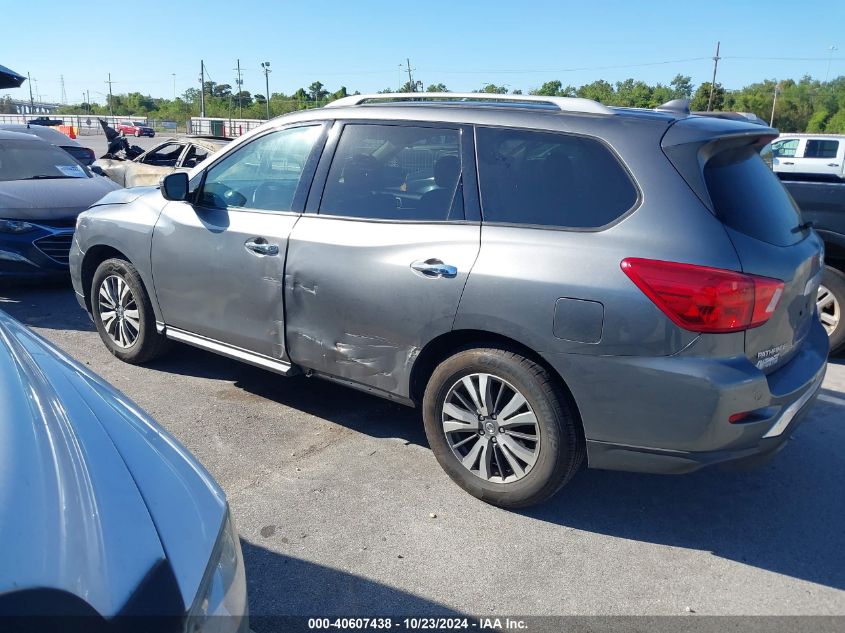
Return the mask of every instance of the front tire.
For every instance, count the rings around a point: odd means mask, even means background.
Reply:
[[[842,312],[845,307],[845,275],[840,271],[829,266],[825,266],[825,270],[819,290],[817,300],[817,306],[819,317],[829,336],[831,354],[841,351],[845,345],[845,319]]]
[[[498,348],[474,348],[459,352],[442,362],[434,371],[427,385],[423,402],[423,413],[426,435],[437,460],[454,481],[473,496],[497,506],[515,508],[536,504],[550,497],[569,481],[581,465],[584,457],[584,440],[575,411],[558,384],[541,365],[517,353]]]
[[[141,134],[140,131],[135,130],[134,135],[137,139],[138,136],[139,138]]]
[[[91,289],[91,301],[92,315],[101,340],[113,355],[127,363],[138,364],[152,360],[167,350],[167,339],[156,331],[155,318],[151,303],[139,274],[132,264],[122,259],[114,258],[106,260],[99,265],[94,274]]]

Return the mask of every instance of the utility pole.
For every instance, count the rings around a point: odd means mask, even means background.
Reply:
[[[839,50],[835,45],[831,45],[828,50],[829,50],[829,57],[827,65],[827,69],[825,79],[825,83],[827,83],[829,78],[830,69],[832,58],[834,51]]]
[[[265,93],[266,115],[267,120],[271,119],[270,106],[269,79],[270,67],[270,61],[260,63],[262,67],[265,77]]]
[[[61,95],[61,103],[64,105],[68,104],[67,103],[67,97],[64,78],[63,75],[60,75]]]
[[[415,86],[412,77],[412,71],[409,58],[406,58],[407,65],[407,69],[409,81],[409,92],[415,92]]]
[[[238,58],[236,70],[237,74],[236,80],[236,84],[238,88],[238,94],[237,94],[239,113],[239,118],[242,118],[242,98],[241,94],[243,81],[242,80],[242,75],[240,67],[239,59]]]
[[[175,101],[177,96],[176,91],[176,75],[175,73],[171,73],[173,78],[173,89],[174,101]]]
[[[29,71],[27,75],[28,80],[30,97],[30,114],[33,114],[35,111],[33,95],[32,88],[32,80]]]
[[[87,108],[88,113],[90,116],[91,108],[90,95],[90,91],[86,89],[86,102],[88,107]]]
[[[109,110],[112,117],[114,116],[113,107],[112,84],[111,76],[109,72],[107,82],[109,86]]]
[[[204,79],[204,62],[205,61],[201,60],[200,86],[200,117],[203,118],[205,117],[205,110],[204,87],[205,82]]]
[[[719,54],[720,50],[720,42],[717,42],[716,51],[714,58],[713,56],[714,65],[710,91],[707,108],[707,112],[711,111],[715,87],[716,77],[718,62],[720,58]]]
[[[772,108],[770,122],[770,127],[773,127],[773,123],[775,112],[776,103],[779,90],[779,82],[775,82],[774,95]]]

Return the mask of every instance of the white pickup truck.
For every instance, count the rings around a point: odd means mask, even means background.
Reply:
[[[772,144],[773,170],[782,178],[789,179],[798,178],[802,179],[845,180],[845,135],[821,134],[783,134]]]

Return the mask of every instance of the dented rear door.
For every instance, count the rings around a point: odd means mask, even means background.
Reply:
[[[290,236],[286,276],[287,345],[293,362],[308,369],[407,398],[411,368],[421,348],[435,337],[451,330],[462,293],[479,250],[480,228],[471,141],[464,128],[426,123],[369,125],[358,123],[334,126],[308,200],[308,211],[299,219]],[[430,176],[428,184],[420,185],[437,166],[440,186]],[[422,198],[433,188],[441,201]]]

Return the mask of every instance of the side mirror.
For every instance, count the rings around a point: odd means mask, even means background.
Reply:
[[[100,176],[106,176],[105,172],[102,169],[99,165],[91,165],[90,167],[89,165],[89,170],[96,174]]]
[[[183,172],[178,172],[165,175],[160,182],[160,188],[164,198],[171,201],[183,201],[187,199],[188,195],[188,184],[189,182],[187,173]]]

